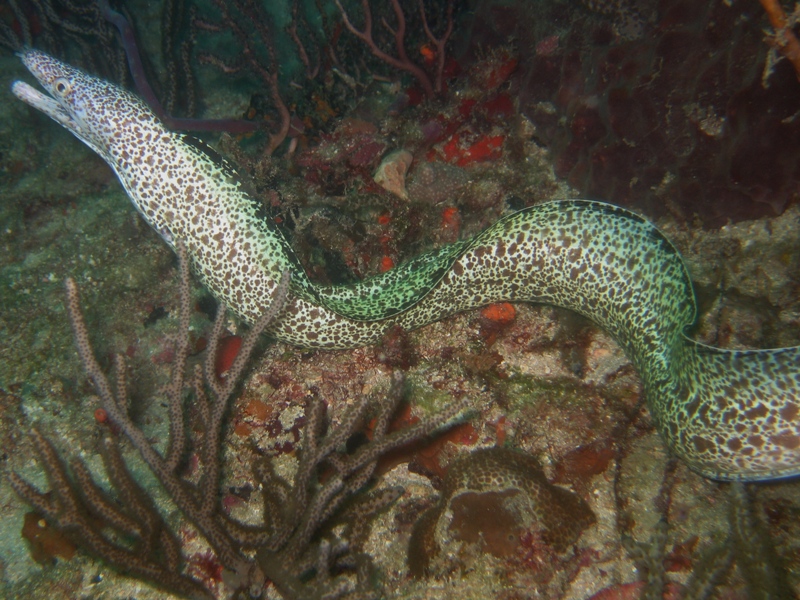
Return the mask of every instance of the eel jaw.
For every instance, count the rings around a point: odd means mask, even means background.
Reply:
[[[92,130],[88,123],[84,122],[82,115],[83,107],[76,105],[85,102],[85,93],[91,81],[84,82],[85,75],[76,69],[37,50],[30,49],[17,53],[23,64],[36,80],[43,92],[22,81],[14,81],[10,89],[16,97],[35,109],[40,111],[68,130],[95,150],[97,145],[92,143]],[[62,81],[73,91],[63,98],[58,87]]]
[[[38,90],[23,81],[15,81],[12,85],[11,91],[18,98],[30,106],[42,112],[64,127],[76,133],[80,133],[82,129],[80,124],[65,108],[62,104],[50,96],[42,93]]]

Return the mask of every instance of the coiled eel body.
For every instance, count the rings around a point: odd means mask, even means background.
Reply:
[[[592,319],[616,338],[637,368],[653,420],[671,449],[699,473],[719,480],[765,480],[800,474],[800,347],[770,350],[729,351],[701,345],[683,334],[696,318],[695,298],[687,270],[675,248],[651,223],[626,210],[602,203],[577,200],[544,203],[505,217],[474,238],[423,255],[384,274],[350,286],[324,287],[311,283],[276,225],[259,215],[258,204],[243,190],[231,168],[185,136],[166,129],[140,99],[119,87],[86,74],[43,53],[30,50],[20,57],[48,95],[20,81],[12,85],[15,96],[54,119],[94,150],[112,167],[137,209],[168,243],[184,242],[196,270],[211,292],[247,321],[259,317],[285,269],[292,273],[292,291],[288,306],[270,333],[288,343],[311,348],[351,348],[376,342],[388,327],[416,328],[452,314],[501,300],[542,302],[569,308]]]

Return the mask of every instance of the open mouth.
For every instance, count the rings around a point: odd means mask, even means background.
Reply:
[[[12,93],[21,100],[32,107],[42,112],[63,126],[73,131],[78,130],[78,123],[60,103],[50,96],[45,94],[28,84],[22,81],[15,81],[12,85]]]

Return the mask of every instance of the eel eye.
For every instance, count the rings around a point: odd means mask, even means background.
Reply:
[[[65,95],[69,92],[71,88],[70,83],[66,78],[58,78],[54,83],[54,88],[57,93],[61,95]]]

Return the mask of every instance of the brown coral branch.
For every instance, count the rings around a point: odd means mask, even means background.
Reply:
[[[792,64],[796,72],[798,79],[800,79],[800,43],[790,27],[786,16],[778,0],[759,0],[766,13],[775,32],[773,40],[781,52]]]
[[[263,154],[271,156],[289,135],[291,115],[280,91],[279,78],[280,69],[272,42],[273,36],[268,25],[269,18],[261,6],[251,0],[234,0],[229,2],[221,0],[213,0],[221,16],[221,22],[217,24],[195,18],[193,26],[210,31],[219,31],[228,30],[233,34],[241,48],[240,57],[234,65],[217,56],[203,53],[197,58],[203,63],[215,65],[227,73],[236,72],[246,67],[266,84],[279,118],[279,126],[270,133],[268,142]],[[266,63],[260,58],[253,42],[257,40],[261,44],[267,56]]]
[[[166,455],[161,455],[129,416],[127,390],[124,380],[124,364],[120,356],[116,359],[118,379],[116,393],[96,359],[80,305],[77,286],[73,280],[67,280],[67,307],[80,358],[112,423],[120,429],[138,451],[178,507],[203,535],[227,568],[252,581],[264,583],[253,563],[240,553],[240,546],[225,527],[226,523],[216,517],[217,495],[207,492],[219,487],[222,418],[257,339],[282,308],[288,293],[289,275],[284,276],[275,293],[271,306],[248,333],[225,383],[209,382],[211,407],[201,450],[205,468],[199,483],[195,486],[184,480],[178,469],[186,446],[183,405],[191,307],[188,259],[184,249],[178,244],[180,271],[180,326],[175,365],[166,393],[169,405],[170,431]],[[35,440],[57,499],[57,510],[49,509],[33,489],[14,476],[18,493],[37,507],[60,528],[64,528],[78,538],[77,543],[121,570],[152,581],[166,589],[198,597],[199,583],[178,572],[180,550],[148,496],[135,484],[114,442],[105,441],[106,470],[127,512],[122,512],[106,499],[84,466],[77,462],[72,470],[75,480],[82,485],[76,487],[53,447],[40,433]],[[146,551],[134,552],[107,539],[102,533],[105,527],[141,539]],[[195,376],[192,381],[196,394],[206,401],[202,380]],[[219,310],[214,348],[221,333],[225,310]],[[100,525],[96,527],[83,513],[94,515]],[[205,363],[213,364],[216,355],[210,353]]]
[[[446,15],[447,23],[445,32],[438,38],[434,35],[429,26],[423,0],[419,0],[419,7],[424,29],[427,37],[436,49],[437,67],[435,83],[435,91],[440,94],[443,90],[443,76],[446,59],[446,44],[453,30],[453,12],[454,4],[453,0],[448,0],[446,11]]]
[[[300,37],[298,31],[298,26],[301,22],[305,26],[305,21],[299,13],[299,4],[297,0],[294,0],[292,7],[292,17],[290,23],[286,29],[287,32],[297,48],[298,55],[305,68],[307,79],[315,79],[320,70],[321,62],[319,57],[316,63],[312,68],[311,60],[303,42]]]
[[[134,446],[185,518],[199,531],[230,575],[228,580],[255,598],[261,595],[269,579],[286,599],[325,598],[377,599],[372,559],[362,550],[374,517],[401,496],[401,488],[368,489],[379,457],[392,449],[451,425],[463,411],[459,403],[407,429],[388,433],[388,423],[403,395],[403,377],[397,374],[387,398],[362,398],[334,425],[326,426],[325,401],[314,395],[308,404],[301,462],[292,484],[278,476],[271,461],[265,460],[254,467],[255,480],[261,484],[264,507],[261,523],[253,525],[238,522],[223,512],[220,497],[224,415],[234,397],[261,333],[285,306],[290,280],[286,273],[274,293],[271,306],[247,334],[226,379],[219,381],[213,367],[226,319],[224,307],[218,310],[203,365],[188,365],[189,319],[192,308],[188,261],[185,249],[177,242],[180,277],[179,329],[174,370],[165,392],[168,401],[169,431],[165,453],[160,452],[131,418],[125,362],[119,355],[114,362],[115,386],[97,361],[80,305],[76,282],[67,281],[67,309],[81,361],[113,426]],[[192,598],[212,597],[201,581],[182,569],[185,561],[182,544],[163,519],[152,497],[136,482],[121,453],[120,439],[107,430],[100,448],[111,492],[99,485],[83,462],[74,459],[68,468],[51,441],[34,427],[32,437],[52,490],[44,494],[14,472],[8,474],[13,487],[21,497],[36,508],[48,522],[84,550],[129,575],[154,583],[162,589]],[[199,481],[187,481],[181,469],[187,448],[194,447],[203,464]],[[344,449],[373,416],[376,420],[372,439],[351,453]],[[188,398],[197,406],[202,432],[186,426]],[[344,525],[341,539],[331,533],[337,524]]]
[[[9,480],[14,490],[80,547],[129,575],[157,583],[161,588],[190,598],[214,598],[199,582],[170,567],[176,540],[162,534],[169,530],[152,503],[137,504],[139,520],[131,514],[121,518],[111,518],[97,507],[110,508],[111,503],[97,485],[81,486],[71,481],[67,467],[61,460],[56,449],[47,438],[34,428],[31,435],[52,489],[51,494],[43,494],[14,472],[9,473]],[[127,477],[123,488],[117,488],[122,497],[148,497],[131,478]],[[110,527],[123,539],[135,539],[131,547],[110,539],[103,531]],[[78,469],[85,471],[83,464]],[[79,475],[75,480],[82,481]]]
[[[396,57],[389,54],[380,49],[374,40],[372,30],[372,15],[369,0],[362,0],[362,7],[364,15],[364,26],[361,31],[356,28],[339,0],[334,0],[339,9],[346,28],[353,34],[364,42],[375,56],[384,62],[395,68],[409,73],[419,82],[428,98],[434,97],[435,93],[434,87],[427,73],[418,65],[408,58],[405,47],[405,30],[406,26],[405,15],[398,0],[390,0],[397,22],[397,29],[391,28],[385,20],[383,25],[392,33],[395,40]]]

